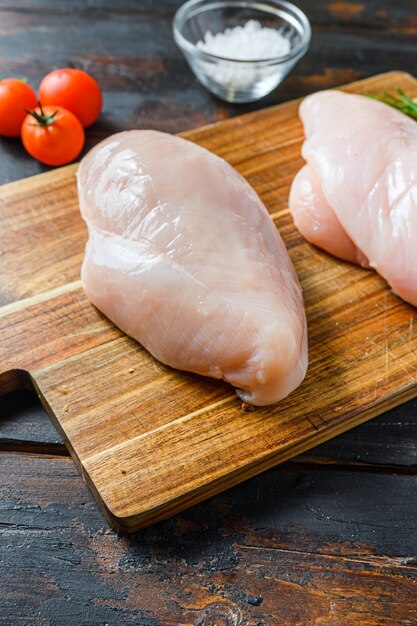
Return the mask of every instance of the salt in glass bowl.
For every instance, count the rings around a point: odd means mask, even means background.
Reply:
[[[255,101],[265,96],[279,85],[297,62],[307,51],[311,37],[311,28],[308,19],[303,12],[294,5],[283,0],[248,1],[240,0],[189,0],[178,9],[173,20],[173,36],[198,80],[214,94],[227,102],[238,103]],[[226,29],[244,25],[248,20],[256,20],[263,27],[278,29],[280,33],[287,37],[290,43],[289,53],[279,57],[245,60],[237,60],[209,53],[198,47],[197,42],[203,41],[207,30],[213,34],[223,33]]]

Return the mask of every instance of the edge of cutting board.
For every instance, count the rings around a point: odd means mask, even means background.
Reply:
[[[134,514],[129,514],[129,506],[122,507],[112,506],[111,498],[105,498],[94,481],[94,476],[90,474],[87,457],[87,468],[79,458],[57,417],[33,377],[33,384],[42,402],[61,434],[84,479],[90,487],[106,517],[114,528],[120,531],[132,532],[183,510],[217,493],[278,464],[386,411],[417,395],[417,383],[403,384],[400,390],[392,390],[389,396],[376,399],[374,403],[368,401],[366,408],[356,406],[345,412],[335,413],[330,424],[324,422],[314,431],[309,431],[306,435],[298,434],[295,443],[282,444],[272,451],[267,447],[253,460],[246,463],[240,462],[232,471],[212,473],[213,478],[201,484],[194,475],[194,483],[190,481],[191,487],[186,493],[164,500],[160,499],[157,506],[149,506],[143,500],[139,503],[135,500],[136,509]],[[50,180],[55,182],[62,177],[63,181],[73,175],[78,167],[78,163],[70,165],[1,186],[2,194],[13,196],[18,189],[20,194],[31,191],[37,186],[42,187]],[[181,137],[198,139],[199,135],[215,133],[218,128],[235,127],[237,117],[244,122],[266,118],[273,112],[283,107],[296,106],[302,99],[292,101],[211,124],[181,133]],[[337,87],[351,92],[365,82],[369,89],[383,77],[387,80],[391,75],[394,80],[405,79],[415,81],[414,77],[407,73],[393,71]],[[10,375],[1,380],[0,394],[9,391],[14,376]],[[41,291],[39,295],[41,299],[57,289]],[[25,298],[19,298],[16,302],[23,304]],[[31,296],[28,300],[36,300],[39,296]],[[15,381],[22,382],[16,373]]]

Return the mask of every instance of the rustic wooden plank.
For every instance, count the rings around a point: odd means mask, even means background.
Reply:
[[[108,0],[57,2],[42,0],[36,2],[1,0],[0,5],[0,75],[25,75],[36,89],[45,73],[58,66],[75,66],[91,71],[99,79],[105,94],[104,117],[87,132],[87,149],[109,134],[123,129],[151,127],[176,132],[301,96],[318,89],[333,87],[368,75],[401,68],[414,73],[417,47],[414,0],[392,3],[372,1],[362,2],[346,2],[303,0],[297,2],[311,20],[314,34],[310,51],[275,92],[262,101],[248,105],[227,105],[214,98],[197,83],[171,37],[171,19],[179,3],[174,0],[166,0],[162,3],[127,1],[115,3]],[[6,182],[34,174],[47,169],[29,157],[18,141],[0,140],[0,148],[3,156],[0,181]],[[48,34],[48,46],[44,45],[45,28]]]
[[[406,471],[417,468],[417,400],[414,399],[334,438],[293,459],[295,463],[315,464],[319,463],[334,466],[354,464],[357,469],[380,468],[387,472]],[[35,451],[56,454],[58,449],[63,455],[66,449],[63,445],[63,441],[33,390],[19,389],[13,393],[0,398],[0,449],[15,450],[31,452]]]
[[[335,465],[355,463],[357,467],[383,467],[387,472],[391,468],[393,472],[409,468],[416,468],[417,450],[417,400],[412,400],[374,419],[344,433],[295,458],[293,462],[310,464],[321,463]],[[57,453],[57,448],[64,454],[63,441],[33,390],[19,389],[13,393],[0,398],[0,449],[43,452],[51,454]]]
[[[310,364],[308,376],[299,390],[277,406],[245,413],[228,385],[173,371],[157,363],[149,354],[106,321],[85,299],[78,281],[68,282],[68,273],[62,269],[73,266],[71,279],[78,274],[81,242],[85,241],[85,230],[75,206],[74,166],[2,188],[2,209],[5,232],[16,233],[18,262],[11,238],[3,256],[3,271],[0,288],[5,304],[0,311],[1,370],[10,390],[10,369],[28,370],[49,412],[55,416],[66,443],[80,465],[84,476],[102,501],[107,516],[117,527],[130,530],[157,520],[255,474],[416,395],[416,311],[391,294],[382,279],[374,273],[355,268],[309,246],[295,230],[287,208],[288,187],[301,162],[299,151],[303,133],[296,115],[297,103],[291,103],[190,132],[186,136],[218,153],[234,164],[259,192],[275,221],[288,247],[303,286],[309,326]],[[380,91],[394,84],[417,94],[415,79],[397,72],[348,86],[354,91]],[[57,219],[69,243],[63,249],[57,243]],[[26,243],[32,219],[37,237]],[[47,249],[50,265],[36,261],[44,258]]]
[[[80,222],[75,181],[75,171],[72,167],[53,171],[40,180],[33,178],[21,181],[15,186],[3,187],[0,194],[1,226],[0,253],[4,270],[0,279],[0,303],[5,304],[79,280],[79,268],[82,258],[86,237],[86,230]],[[36,254],[33,260],[36,265],[36,273],[30,263],[30,256]],[[49,186],[50,194],[44,194],[45,182]]]
[[[417,512],[417,482],[414,476],[385,476],[355,472],[301,472],[288,464],[255,478],[184,513],[134,535],[122,537],[106,527],[90,494],[70,460],[2,454],[0,458],[0,625],[9,626],[12,613],[14,626],[25,626],[30,623],[72,625],[75,619],[84,626],[136,624],[134,626],[230,623],[271,626],[313,622],[347,626],[359,624],[401,626],[417,621],[417,558],[415,540]],[[239,615],[240,622],[229,621]]]
[[[110,325],[101,313],[86,301],[79,281],[49,291],[45,294],[40,294],[0,308],[0,331],[1,355],[0,376],[13,368],[35,371],[27,364],[32,363],[32,367],[41,370],[59,361],[58,354],[65,360],[106,344],[110,344],[123,336],[121,331]],[[56,391],[64,395],[59,387],[61,380],[55,379]],[[42,314],[48,310],[47,318]]]

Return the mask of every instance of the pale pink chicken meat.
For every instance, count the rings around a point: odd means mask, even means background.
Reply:
[[[82,268],[82,281],[88,298],[121,329],[138,341],[162,362],[175,368],[226,380],[236,387],[239,398],[256,405],[276,403],[293,391],[303,380],[307,367],[307,335],[302,293],[294,268],[280,235],[261,201],[249,184],[225,161],[191,142],[157,131],[128,131],[110,137],[97,146],[82,160],[78,172],[78,187],[81,213],[88,226],[89,237]]]
[[[382,103],[367,97],[334,91],[325,91],[307,97],[300,106],[300,114],[304,127],[306,139],[303,145],[302,154],[307,163],[295,177],[290,194],[290,208],[295,224],[308,240],[341,258],[376,270],[385,278],[395,293],[417,307],[417,123],[400,112]]]

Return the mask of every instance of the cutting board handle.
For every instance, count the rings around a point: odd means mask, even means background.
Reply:
[[[15,391],[19,389],[33,389],[33,387],[29,373],[27,371],[20,369],[14,369],[7,371],[0,374],[0,396],[6,395]]]

